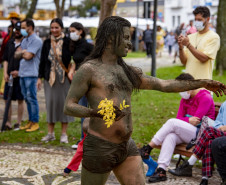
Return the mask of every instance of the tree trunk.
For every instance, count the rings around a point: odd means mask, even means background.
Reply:
[[[217,33],[219,34],[221,41],[220,50],[218,52],[216,62],[217,66],[216,64],[217,69],[221,74],[222,72],[222,70],[226,70],[226,37],[225,33],[226,27],[226,1],[224,0],[219,0],[218,12],[217,25]]]
[[[101,0],[101,5],[100,14],[99,25],[101,24],[104,19],[112,15],[113,10],[117,0]]]
[[[36,9],[36,7],[38,0],[32,0],[32,2],[29,10],[26,16],[26,18],[28,18],[32,19],[33,17],[33,15]]]
[[[54,0],[54,1],[56,8],[57,17],[61,19],[62,19],[64,11],[65,0],[62,0],[61,7],[60,4],[60,0]]]

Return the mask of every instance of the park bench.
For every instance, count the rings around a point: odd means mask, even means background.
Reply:
[[[176,164],[176,167],[178,167],[182,159],[183,162],[184,160],[182,156],[190,157],[193,153],[194,152],[192,152],[195,146],[189,150],[186,150],[187,143],[186,145],[186,143],[182,143],[182,144],[177,145],[174,150],[174,154],[178,154],[180,155],[178,160]],[[215,103],[215,118],[217,117],[221,104],[222,103],[216,102]],[[161,149],[161,145],[157,146],[154,148]]]

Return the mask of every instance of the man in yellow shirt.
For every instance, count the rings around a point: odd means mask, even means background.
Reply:
[[[179,49],[179,56],[181,61],[186,67],[186,73],[190,73],[195,79],[212,79],[212,73],[215,59],[220,46],[220,38],[218,34],[210,30],[209,28],[210,12],[208,8],[203,6],[198,6],[193,12],[195,18],[195,22],[194,24],[198,32],[191,34],[187,36],[180,35],[178,39]]]

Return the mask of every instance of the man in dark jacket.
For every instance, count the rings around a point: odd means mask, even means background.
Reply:
[[[13,87],[12,100],[18,100],[18,112],[17,123],[13,125],[15,130],[19,130],[19,126],[20,126],[23,114],[24,107],[23,102],[23,96],[21,93],[21,89],[19,81],[18,71],[19,71],[20,60],[14,58],[14,54],[16,50],[20,45],[23,39],[23,37],[21,33],[20,32],[21,26],[21,22],[17,22],[14,27],[15,27],[14,36],[16,38],[11,38],[8,42],[5,48],[3,59],[4,67],[4,79],[6,83],[5,85],[4,94],[4,100],[8,101],[6,100],[8,99],[9,85],[8,87],[9,76],[12,75],[13,79]],[[8,118],[8,122],[6,123],[6,127],[7,129],[11,129],[11,107],[10,109]]]
[[[146,49],[147,57],[151,57],[152,52],[153,38],[153,31],[151,30],[149,25],[147,25],[147,29],[144,31],[143,36],[143,40],[146,46]]]

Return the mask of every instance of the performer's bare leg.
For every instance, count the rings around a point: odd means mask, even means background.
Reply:
[[[82,166],[81,179],[81,185],[105,185],[106,182],[110,173],[110,172],[102,174],[98,173],[94,173],[90,172],[83,167]]]
[[[140,156],[130,156],[121,164],[114,169],[113,171],[115,175],[119,181],[122,185],[145,185],[145,176],[144,171],[143,164],[142,160]]]

